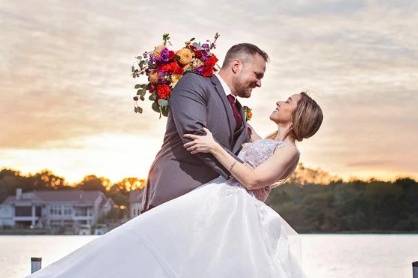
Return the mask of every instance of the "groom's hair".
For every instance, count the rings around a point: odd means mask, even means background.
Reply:
[[[269,59],[268,54],[255,45],[250,43],[241,43],[235,45],[230,48],[226,54],[222,67],[224,67],[228,65],[231,61],[235,59],[240,58],[245,60],[249,56],[253,56],[257,54],[258,54],[267,62]]]

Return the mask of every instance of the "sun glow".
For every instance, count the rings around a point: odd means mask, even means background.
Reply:
[[[135,177],[142,178],[146,177],[150,166],[160,146],[160,141],[150,137],[119,134],[101,134],[93,136],[75,139],[67,142],[69,147],[57,148],[26,149],[2,151],[2,167],[8,167],[19,170],[23,172],[33,173],[44,169],[49,169],[57,175],[65,177],[68,182],[72,183],[80,181],[84,176],[93,174],[99,176],[104,176],[115,182],[126,177]],[[129,188],[139,188],[144,185],[137,183],[129,184]]]

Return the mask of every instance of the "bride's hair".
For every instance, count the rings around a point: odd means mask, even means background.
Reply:
[[[305,92],[300,92],[301,97],[297,104],[296,108],[292,115],[293,123],[293,127],[291,131],[292,135],[297,141],[301,141],[314,135],[319,129],[322,123],[323,119],[323,115],[322,110],[318,104]],[[266,137],[269,139],[274,139],[277,135],[278,131],[276,131],[268,136]]]

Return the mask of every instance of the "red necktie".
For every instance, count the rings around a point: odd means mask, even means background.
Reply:
[[[236,126],[235,130],[239,129],[241,127],[243,119],[242,120],[242,116],[238,108],[237,102],[235,97],[233,95],[229,94],[230,95],[227,95],[228,100],[232,108],[234,117],[236,122]]]

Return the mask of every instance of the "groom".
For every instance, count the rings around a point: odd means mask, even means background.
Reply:
[[[208,128],[219,143],[233,155],[238,153],[242,144],[250,140],[250,134],[241,105],[236,97],[250,98],[253,87],[260,87],[268,59],[268,55],[256,46],[248,43],[243,43],[232,46],[228,51],[219,73],[209,78],[192,73],[185,74],[174,88],[169,101],[170,109],[163,144],[151,167],[142,202],[142,213],[165,202],[180,196],[221,175],[227,179],[231,174],[209,154],[190,154],[182,145],[188,141],[182,136],[187,133],[203,134],[203,127]]]

